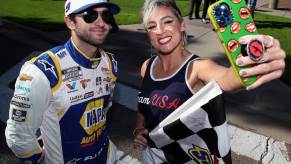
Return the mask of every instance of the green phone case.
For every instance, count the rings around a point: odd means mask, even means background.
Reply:
[[[241,36],[258,34],[256,27],[252,18],[251,13],[246,4],[244,0],[221,0],[209,6],[208,10],[208,14],[211,22],[224,48],[229,61],[241,83],[245,86],[251,85],[252,83],[256,81],[257,77],[256,76],[244,78],[239,75],[239,71],[244,67],[237,66],[235,63],[236,59],[242,55],[243,56],[246,54],[241,52],[245,50],[245,45],[240,45],[238,41]]]

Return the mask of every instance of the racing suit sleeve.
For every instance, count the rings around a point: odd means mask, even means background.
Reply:
[[[10,103],[9,118],[7,122],[7,126],[5,132],[7,144],[17,157],[24,163],[36,163],[39,158],[41,154],[41,148],[38,143],[36,136],[36,132],[40,127],[42,123],[44,111],[48,108],[49,104],[51,95],[50,85],[48,80],[41,70],[40,70],[34,65],[28,62],[23,66],[17,79],[15,85],[15,91]]]
[[[110,88],[110,96],[109,105],[104,109],[107,111],[111,108],[113,99],[114,91],[116,85],[118,70],[118,66],[117,68],[118,62],[115,60],[114,55],[114,54],[107,52],[105,53],[108,54],[108,60],[110,67],[109,65],[111,72],[111,79],[112,79],[109,86]]]

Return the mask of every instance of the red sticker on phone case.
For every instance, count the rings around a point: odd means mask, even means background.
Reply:
[[[251,23],[246,24],[245,29],[250,32],[255,32],[256,31],[256,27],[254,23],[255,22],[251,22]]]
[[[237,50],[239,45],[238,42],[238,41],[231,39],[228,43],[228,49],[232,52],[236,51]]]
[[[221,33],[222,32],[223,32],[227,29],[225,28],[227,27],[223,26],[219,28]]]
[[[249,18],[251,14],[249,9],[244,7],[242,8],[240,8],[239,12],[239,16],[243,19],[248,19]]]
[[[240,3],[242,1],[240,0],[232,0],[233,3]]]
[[[238,32],[239,32],[241,26],[239,22],[234,22],[231,26],[230,28],[231,32],[231,33],[236,34]]]

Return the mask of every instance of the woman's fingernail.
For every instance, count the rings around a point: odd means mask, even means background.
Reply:
[[[247,76],[247,72],[245,71],[241,71],[240,74],[242,77],[246,77]]]
[[[242,38],[239,39],[240,44],[246,44],[246,39]]]
[[[243,63],[243,61],[242,60],[238,60],[237,63],[237,65],[241,66]]]
[[[249,90],[255,89],[251,86],[247,86],[249,87],[246,87],[246,90],[251,91]]]

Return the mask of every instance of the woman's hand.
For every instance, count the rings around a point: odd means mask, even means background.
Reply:
[[[43,145],[42,149],[41,156],[38,160],[37,163],[39,164],[43,164],[45,159],[45,150],[44,152],[45,147]]]
[[[144,128],[135,128],[133,132],[134,140],[134,147],[143,147],[147,145],[147,141],[145,137],[143,136],[146,134],[148,134],[148,130]]]
[[[43,164],[44,163],[45,155],[45,147],[43,145],[42,136],[39,136],[37,139],[37,140],[40,145],[42,150],[41,151],[41,156],[38,160],[37,163],[39,164]]]
[[[242,44],[246,44],[248,43],[253,39],[257,39],[263,42],[264,45],[266,49],[266,51],[263,58],[256,62],[252,60],[249,56],[241,57],[236,60],[236,64],[240,66],[255,65],[251,68],[248,68],[240,70],[239,74],[243,77],[247,77],[255,75],[259,77],[254,83],[245,89],[250,90],[258,87],[265,83],[278,78],[281,77],[284,71],[285,67],[285,59],[286,55],[284,51],[284,50],[281,49],[279,41],[270,36],[266,35],[246,35],[248,36],[241,37],[239,41],[241,45]]]

